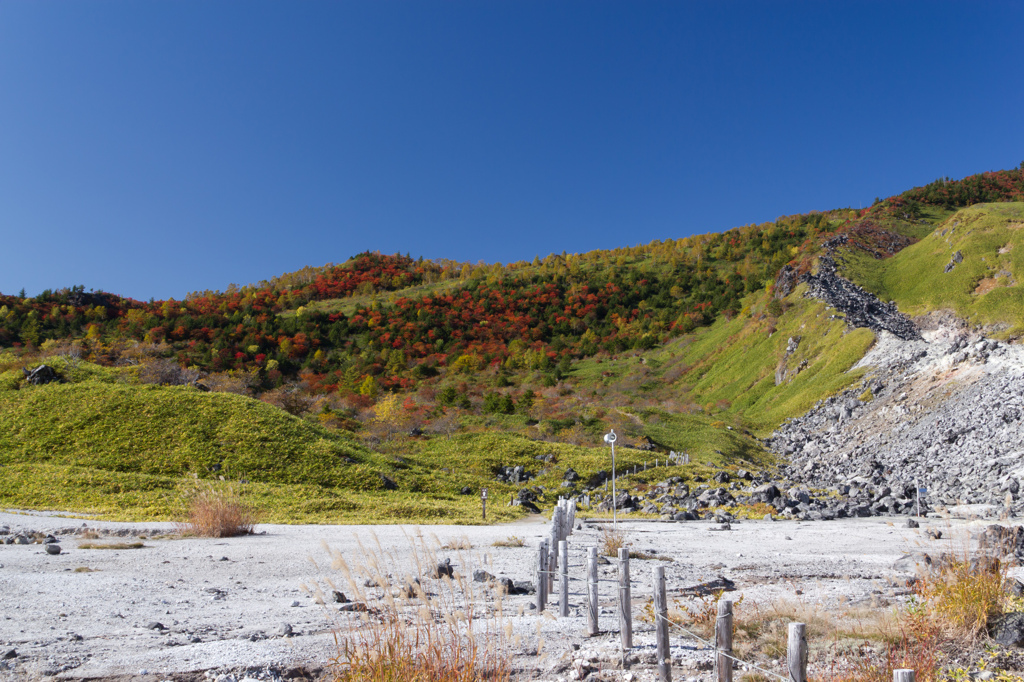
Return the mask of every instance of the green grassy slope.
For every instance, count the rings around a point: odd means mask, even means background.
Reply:
[[[504,505],[522,486],[499,483],[493,478],[499,467],[522,465],[534,476],[529,484],[545,488],[542,505],[556,500],[567,468],[574,468],[585,480],[600,471],[610,471],[609,449],[537,441],[512,433],[476,432],[402,443],[399,455],[394,444],[379,452],[370,451],[343,432],[332,431],[250,398],[224,393],[205,393],[188,387],[161,387],[131,383],[130,372],[80,363],[75,371],[84,381],[0,391],[0,498],[11,507],[68,510],[111,518],[138,520],[181,518],[187,500],[198,485],[234,486],[267,522],[462,523],[479,522],[479,489],[489,487],[493,501],[489,521],[511,520],[524,514],[521,508]],[[694,451],[694,465],[678,472],[687,478],[708,472],[701,462],[765,464],[765,456],[742,435],[709,426],[708,417],[665,414],[652,422],[651,435],[670,446]],[[631,481],[644,482],[656,474],[641,472],[647,462],[653,467],[656,454],[620,447],[617,467],[621,475],[634,468],[642,470]],[[396,482],[397,490],[383,491],[382,474]],[[66,370],[60,358],[51,363]],[[458,494],[467,485],[473,494]]]
[[[308,483],[364,490],[376,489],[372,471],[383,468],[372,460],[379,458],[343,437],[327,431],[256,400],[226,393],[203,393],[191,388],[86,383],[82,384],[56,384],[0,393],[0,463],[45,462],[115,471],[178,476],[192,474],[207,477],[216,472],[223,476],[272,483]]]
[[[833,319],[823,302],[803,298],[804,289],[801,285],[789,298],[791,308],[775,322],[739,318],[729,323],[713,326],[700,334],[685,356],[695,367],[683,380],[694,382],[693,389],[702,402],[728,401],[730,412],[740,415],[751,428],[764,435],[784,420],[805,413],[817,400],[842,390],[860,379],[862,372],[848,372],[873,343],[874,334],[866,329],[849,330],[843,321]],[[788,340],[801,337],[795,353],[785,358]],[[783,360],[781,384],[775,385],[776,372]]]
[[[876,260],[856,251],[845,251],[842,273],[884,300],[895,300],[902,311],[914,316],[940,309],[951,309],[971,323],[1004,326],[1006,335],[1018,335],[1024,331],[1024,291],[1019,284],[1024,276],[1024,202],[979,204],[958,211],[939,224],[929,235],[889,259]],[[943,270],[958,250],[964,260],[947,273]]]
[[[763,293],[748,297],[744,311],[730,321],[722,317],[712,325],[642,355],[642,367],[647,368],[638,392],[659,400],[679,399],[683,395],[702,415],[673,415],[676,424],[687,423],[688,439],[676,449],[694,450],[701,455],[728,451],[732,460],[744,447],[758,448],[749,438],[744,446],[725,447],[714,438],[725,422],[751,429],[757,436],[764,436],[784,420],[804,413],[819,400],[859,382],[864,371],[848,371],[872,345],[875,336],[867,329],[850,330],[842,320],[833,319],[827,307],[820,301],[804,298],[805,287],[801,285],[784,302],[786,312],[776,318],[763,312],[770,297]],[[578,363],[575,374],[591,385],[626,381],[631,371],[628,360],[615,363],[586,361]],[[795,353],[785,356],[789,338],[801,337]],[[648,425],[644,431],[658,442],[666,438]],[[782,381],[775,385],[777,369]]]

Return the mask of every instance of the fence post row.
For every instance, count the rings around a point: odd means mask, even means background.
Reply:
[[[653,593],[656,639],[657,665],[659,680],[663,682],[671,682],[671,657],[669,645],[669,637],[667,603],[664,565],[653,568]]]
[[[631,603],[631,593],[629,573],[629,549],[624,547],[618,549],[619,569],[619,612],[621,645],[624,650],[632,649],[632,626]]]
[[[733,601],[722,598],[718,603],[718,611],[715,632],[715,644],[717,653],[715,664],[718,682],[732,682],[732,659],[728,656],[732,656],[733,622]]]

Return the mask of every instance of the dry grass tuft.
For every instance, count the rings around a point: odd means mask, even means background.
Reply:
[[[99,570],[83,566],[74,568],[72,572],[79,573],[85,573],[96,572]]]
[[[995,558],[972,552],[969,539],[963,545],[939,556],[929,571],[919,577],[915,584],[915,597],[908,602],[883,629],[884,646],[875,648],[861,647],[852,666],[838,674],[831,675],[830,679],[838,681],[889,682],[894,669],[915,669],[917,682],[932,682],[951,678],[945,668],[957,653],[975,650],[986,643],[988,625],[1005,611],[1010,598],[1003,589],[1007,578],[1006,567]]]
[[[506,547],[513,548],[526,546],[523,537],[512,535],[502,540],[498,540],[493,543],[493,547]]]
[[[442,544],[441,543],[439,548],[452,551],[463,551],[472,549],[472,545],[468,537],[464,536],[458,538],[451,538],[447,540]]]
[[[614,528],[604,527],[601,532],[600,545],[599,551],[603,556],[612,557],[618,557],[618,549],[628,547],[628,543],[624,532]]]
[[[255,513],[248,505],[241,501],[239,494],[235,488],[220,489],[209,484],[199,488],[191,498],[187,512],[187,519],[179,525],[179,532],[183,535],[219,538],[250,534],[254,531]]]
[[[475,682],[486,680],[505,682],[511,680],[510,626],[505,619],[501,592],[474,584],[462,571],[473,573],[466,558],[461,556],[454,565],[459,569],[451,577],[431,578],[429,568],[437,565],[436,542],[428,544],[421,536],[410,538],[414,551],[411,561],[381,547],[379,543],[372,549],[363,548],[361,564],[353,566],[337,551],[325,546],[331,557],[331,568],[339,572],[347,585],[345,592],[360,606],[356,610],[340,614],[335,636],[338,651],[331,665],[331,679],[337,682],[405,682]],[[409,574],[395,575],[387,571],[400,567],[408,567]],[[327,589],[339,589],[328,578]],[[317,586],[314,596],[325,590]]]
[[[140,542],[127,542],[105,543],[84,542],[78,545],[78,549],[114,550],[122,550],[139,549],[145,547],[144,543]]]
[[[988,622],[1001,615],[1005,593],[1003,588],[1006,578],[1006,571],[998,559],[980,556],[972,559],[968,552],[945,556],[939,567],[918,581],[917,590],[932,617],[947,636],[971,646],[986,634]]]

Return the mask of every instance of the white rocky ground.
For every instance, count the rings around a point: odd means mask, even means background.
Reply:
[[[998,516],[1007,506],[1018,514],[1024,511],[1024,394],[1024,345],[999,342],[967,326],[949,314],[937,313],[917,320],[921,339],[904,340],[884,332],[857,366],[867,368],[871,400],[862,400],[863,386],[823,401],[806,414],[781,426],[766,443],[790,462],[786,475],[791,482],[822,488],[831,488],[876,513],[909,513],[916,505],[915,488],[925,488],[924,504],[936,509],[965,506],[972,512]]]
[[[169,524],[106,523],[38,514],[2,513],[0,527],[10,533],[53,533],[63,550],[58,556],[45,553],[43,544],[0,544],[0,658],[0,679],[41,679],[45,678],[170,680],[263,678],[316,676],[335,654],[332,628],[352,617],[335,604],[321,605],[304,589],[332,576],[341,585],[322,543],[338,549],[352,563],[376,542],[394,555],[394,573],[413,572],[410,537],[420,531],[410,526],[259,526],[257,535],[219,540],[159,536],[173,530]],[[651,567],[666,565],[670,602],[680,589],[721,575],[734,581],[746,604],[789,600],[829,609],[904,599],[906,575],[892,567],[904,553],[939,549],[925,532],[934,527],[962,540],[971,530],[966,522],[924,519],[920,529],[905,529],[903,520],[867,518],[824,522],[744,521],[725,531],[711,523],[619,522],[635,550],[673,557],[672,562],[632,561],[634,608],[637,617],[651,594]],[[619,670],[613,583],[601,583],[601,637],[586,639],[582,597],[572,597],[572,616],[561,620],[530,610],[533,596],[512,596],[511,626],[522,638],[517,662],[523,679],[567,679],[588,660],[588,670],[608,668],[607,679],[653,679],[653,632],[649,624],[635,621],[636,664],[627,671]],[[421,528],[431,544],[466,539],[473,549],[463,552],[438,551],[466,575],[479,566],[500,577],[533,581],[537,542],[548,535],[548,526],[538,519],[506,526]],[[684,639],[674,638],[673,655],[676,679],[709,679],[710,654]],[[585,523],[570,537],[572,574],[582,578],[585,550],[599,541],[600,526]],[[84,525],[101,534],[100,542],[145,539],[142,550],[78,549]],[[522,548],[494,548],[493,543],[515,534],[526,541]],[[614,565],[603,565],[602,577],[615,578]]]

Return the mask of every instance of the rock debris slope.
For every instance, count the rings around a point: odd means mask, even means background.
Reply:
[[[1024,349],[989,338],[969,328],[950,314],[934,313],[918,320],[920,332],[914,335],[879,324],[877,343],[856,366],[871,368],[863,385],[820,402],[804,416],[787,422],[767,439],[766,445],[791,463],[782,471],[792,482],[831,490],[839,496],[860,500],[874,513],[910,513],[915,510],[917,486],[928,489],[922,497],[922,507],[995,514],[1008,505],[1016,514],[1024,510],[1019,494],[1024,472]]]

